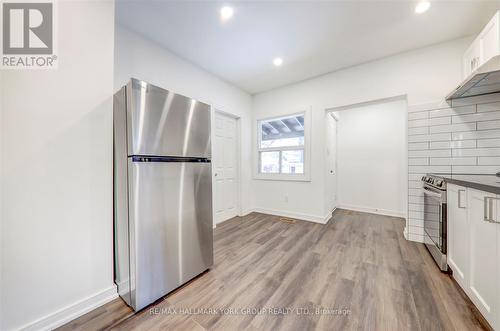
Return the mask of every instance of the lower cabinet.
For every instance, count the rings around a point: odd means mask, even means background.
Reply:
[[[447,208],[448,220],[452,220],[452,222],[448,222],[447,240],[448,248],[447,261],[449,266],[453,271],[454,278],[464,291],[468,285],[466,281],[468,277],[468,262],[469,258],[468,245],[469,227],[467,213],[467,191],[465,188],[449,184],[447,187]]]
[[[448,263],[453,272],[453,276],[488,322],[496,330],[500,330],[500,211],[500,196],[476,190],[449,184],[447,193],[448,215]]]
[[[469,217],[469,250],[470,254],[469,263],[469,290],[468,295],[483,315],[490,323],[493,327],[498,317],[499,312],[497,298],[500,279],[498,252],[498,243],[499,239],[498,234],[499,223],[493,223],[485,220],[485,217],[491,217],[492,221],[497,220],[495,195],[470,189],[468,202],[469,208],[468,219]],[[490,213],[490,215],[485,215],[485,213]]]

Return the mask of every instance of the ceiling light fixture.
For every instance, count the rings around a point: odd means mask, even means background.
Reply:
[[[421,1],[419,2],[418,2],[415,8],[415,12],[418,14],[421,14],[425,12],[429,9],[431,4],[430,3],[429,1]]]
[[[283,63],[283,59],[278,57],[273,60],[273,64],[276,66],[281,66]]]
[[[234,9],[232,7],[228,6],[225,6],[220,9],[220,17],[223,23],[233,17],[234,13]]]

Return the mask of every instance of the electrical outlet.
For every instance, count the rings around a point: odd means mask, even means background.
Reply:
[[[288,202],[288,195],[285,195],[284,198],[284,200],[287,204]]]

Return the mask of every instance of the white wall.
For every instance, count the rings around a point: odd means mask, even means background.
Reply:
[[[3,234],[3,207],[2,209],[3,200],[2,196],[3,192],[3,173],[2,169],[3,163],[3,149],[2,136],[3,138],[2,130],[0,130],[0,299],[3,297],[2,282],[3,272],[1,271],[3,268]],[[3,126],[3,87],[3,72],[4,71],[0,70],[0,128],[4,127]],[[4,321],[3,314],[2,301],[0,300],[0,330]]]
[[[340,208],[364,211],[404,217],[406,206],[406,180],[407,176],[406,157],[406,123],[407,107],[405,99],[383,102],[342,110],[338,124],[338,184],[339,204]]]
[[[113,283],[112,234],[112,112],[114,3],[110,1],[58,1],[59,68],[55,70],[4,71],[1,82],[3,99],[0,131],[2,136],[2,213],[3,225],[1,233],[2,253],[0,311],[2,322],[0,329],[7,330],[23,327],[42,328],[56,325],[116,296],[116,290]]]
[[[403,95],[407,95],[408,103],[413,105],[442,99],[461,79],[461,57],[471,38],[466,38],[397,55],[332,73],[313,79],[267,92],[255,95],[253,102],[253,119],[291,113],[299,109],[312,108],[312,170],[310,182],[284,182],[257,180],[252,180],[252,186],[255,196],[255,208],[262,210],[272,209],[301,217],[319,221],[327,217],[328,213],[325,209],[324,197],[325,187],[324,155],[325,143],[324,112],[326,108],[338,107]],[[283,197],[288,193],[288,203]],[[255,132],[252,143],[256,141]],[[279,69],[286,70],[286,65]]]
[[[252,99],[249,94],[233,86],[176,56],[165,49],[135,33],[121,26],[117,26],[115,42],[115,90],[117,90],[127,82],[131,77],[138,78],[172,91],[188,96],[209,104],[222,111],[240,117],[241,137],[241,161],[242,167],[240,192],[243,211],[248,210],[252,204],[252,196],[249,190],[251,171],[250,167],[245,166],[251,159],[251,144],[250,140],[251,134],[251,115]]]

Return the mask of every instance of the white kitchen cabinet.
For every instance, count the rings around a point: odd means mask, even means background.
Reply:
[[[453,272],[453,277],[489,323],[496,330],[500,330],[500,195],[493,194],[452,184],[447,184],[447,238],[448,242],[447,259],[448,264]]]
[[[493,57],[500,54],[500,11],[497,11],[493,17],[486,25],[471,45],[466,51],[463,57],[463,74],[465,80],[473,71]]]
[[[464,291],[467,291],[469,249],[468,244],[469,229],[467,213],[467,189],[463,187],[451,184],[447,184],[447,212],[448,216],[447,233],[447,259],[449,267],[452,269],[454,278]]]
[[[499,251],[498,247],[499,243],[500,224],[486,221],[485,216],[494,220],[498,220],[496,195],[472,189],[468,189],[468,210],[469,232],[469,252],[468,289],[466,292],[472,301],[480,311],[493,328],[498,329],[500,321],[499,318],[500,311],[499,306],[500,266]]]
[[[478,39],[476,39],[469,47],[464,54],[463,59],[463,79],[466,79],[470,75],[479,67],[480,61],[480,44]]]
[[[500,54],[500,10],[495,15],[489,22],[482,31],[479,36],[480,52],[480,60],[482,64],[486,62],[493,57]]]

